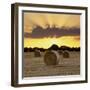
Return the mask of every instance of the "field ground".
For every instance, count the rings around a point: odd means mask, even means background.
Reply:
[[[70,56],[70,58],[63,58],[61,54],[60,57],[59,64],[55,66],[49,66],[45,65],[44,60],[44,54],[42,51],[41,55],[42,53],[41,57],[34,57],[34,52],[25,52],[24,55],[24,72],[23,73],[24,77],[30,77],[45,76],[49,76],[64,75],[79,75],[80,73],[80,52],[78,51],[79,52],[71,51],[73,52],[69,52]]]

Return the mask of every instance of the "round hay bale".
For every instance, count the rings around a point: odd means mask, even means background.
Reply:
[[[63,51],[62,50],[58,50],[59,55],[62,55],[63,53]]]
[[[64,59],[65,58],[69,58],[70,56],[68,51],[64,51],[63,54]]]
[[[54,51],[46,51],[44,55],[44,61],[46,65],[57,65],[59,62],[59,56],[58,52]]]
[[[41,57],[41,52],[39,50],[35,50],[34,52],[34,56],[37,57]]]

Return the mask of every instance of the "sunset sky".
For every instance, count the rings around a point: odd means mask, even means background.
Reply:
[[[55,44],[59,46],[59,47],[63,45],[65,45],[71,47],[79,47],[80,45],[80,15],[68,14],[58,14],[44,13],[40,13],[28,12],[24,12],[24,47],[32,47],[32,48],[36,47],[43,48],[48,48],[52,45]]]

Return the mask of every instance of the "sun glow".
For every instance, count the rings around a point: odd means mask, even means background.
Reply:
[[[52,38],[50,41],[51,44],[57,44],[57,39],[56,38]]]
[[[59,47],[65,45],[71,47],[80,47],[80,41],[75,39],[76,38],[80,36],[73,36],[75,37],[71,36],[64,36],[66,37],[54,38],[56,37],[52,38],[43,38],[39,39],[25,38],[24,41],[24,47],[30,47],[35,48],[33,47],[43,48],[47,49],[48,48],[54,44],[58,45]]]
[[[65,14],[56,14],[42,13],[43,14],[39,13],[30,13],[26,12],[28,13],[24,13],[24,28],[25,32],[31,32],[33,27],[35,27],[35,25],[38,25],[44,28],[46,28],[46,25],[50,25],[50,27],[53,25],[55,25],[59,27],[64,27],[62,26],[67,27],[80,27],[80,15]]]
[[[24,32],[33,33],[33,31],[34,33],[33,28],[38,25],[39,26],[43,28],[46,28],[48,24],[51,27],[49,28],[53,27],[54,24],[55,26],[60,28],[61,27],[68,27],[66,28],[79,27],[80,29],[80,15],[68,14],[58,14],[42,13],[36,13],[28,12],[26,13],[25,11],[24,16]],[[80,35],[75,35],[77,36],[73,35],[69,36],[69,32],[68,34],[67,32],[68,35],[64,36],[66,35],[63,35],[59,37],[56,36],[58,35],[50,37],[49,33],[48,36],[47,36],[43,38],[40,37],[38,38],[24,37],[24,47],[30,47],[34,48],[35,47],[42,48],[46,48],[46,49],[53,45],[54,44],[58,45],[59,47],[65,45],[71,47],[80,47]],[[37,34],[36,32],[35,34]]]

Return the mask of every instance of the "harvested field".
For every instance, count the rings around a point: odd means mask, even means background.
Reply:
[[[41,57],[36,57],[34,56],[34,52],[24,52],[24,64],[23,62],[24,66],[24,77],[32,77],[45,76],[49,76],[64,75],[79,75],[80,73],[80,52],[78,51],[72,51],[70,52],[69,53],[70,57],[68,58],[64,58],[61,54],[59,58],[60,58],[59,63],[58,65],[54,65],[48,66],[44,63],[44,52],[41,52]]]

